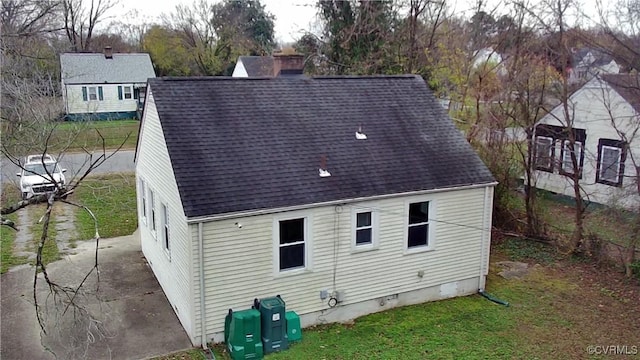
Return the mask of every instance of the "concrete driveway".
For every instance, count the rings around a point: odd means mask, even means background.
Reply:
[[[93,274],[89,277],[83,294],[73,301],[80,303],[83,310],[63,312],[67,301],[62,297],[57,299],[51,296],[41,277],[38,293],[45,310],[46,335],[42,333],[38,325],[33,304],[33,268],[14,269],[1,277],[1,316],[0,359],[142,359],[191,348],[189,340],[141,252],[139,238],[135,235],[101,240],[99,254],[100,280]],[[76,286],[92,267],[95,254],[95,241],[79,242],[74,254],[65,256],[62,260],[49,264],[48,271],[51,279],[61,285]]]

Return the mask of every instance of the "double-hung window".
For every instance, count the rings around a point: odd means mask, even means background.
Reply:
[[[553,151],[554,139],[550,137],[542,136],[536,136],[535,141],[535,164],[537,169],[547,171],[552,171],[553,167]]]
[[[624,164],[626,157],[625,145],[623,141],[608,139],[600,139],[598,146],[598,156],[596,178],[596,182],[612,186],[621,186],[623,181],[624,168]]]
[[[354,207],[352,211],[352,251],[370,250],[376,248],[378,244],[378,212],[371,208],[366,208]]]
[[[146,224],[147,220],[147,201],[145,183],[143,179],[140,179],[140,190],[139,190],[141,194],[141,215],[142,221],[145,225]]]
[[[132,97],[132,87],[130,86],[124,86],[124,98],[127,99],[131,99]]]
[[[170,236],[169,227],[169,218],[168,209],[165,203],[161,204],[163,228],[163,241],[164,249],[168,251],[169,251],[169,234]]]
[[[430,201],[425,201],[423,202],[409,203],[408,219],[407,246],[408,249],[422,247],[428,248],[432,245],[429,238],[430,232]]]
[[[277,225],[277,229],[279,268],[280,271],[302,268],[306,267],[306,241],[307,235],[306,222],[306,218],[293,218],[295,219],[279,220]]]
[[[88,96],[89,100],[97,100],[98,98],[97,92],[97,88],[95,87],[88,87]]]
[[[155,235],[157,230],[156,219],[155,198],[154,192],[151,190],[149,190],[150,210],[151,217],[150,220],[150,226],[151,230],[155,237]]]
[[[561,169],[563,174],[571,175],[575,173],[575,171],[572,159],[572,153],[575,153],[575,158],[576,156],[578,174],[581,176],[584,157],[583,150],[583,146],[582,142],[574,141],[573,150],[571,147],[571,143],[568,139],[563,141],[562,158],[562,165]]]
[[[372,211],[356,212],[355,246],[364,245],[368,245],[372,244],[373,240]]]
[[[102,86],[84,86],[80,89],[82,90],[82,95],[83,101],[92,101],[97,100],[101,101],[105,99],[104,98],[103,90]]]

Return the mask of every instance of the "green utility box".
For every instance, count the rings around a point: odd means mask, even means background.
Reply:
[[[230,355],[233,360],[258,359],[263,359],[263,345],[261,341],[261,333],[260,312],[255,309],[250,309],[234,312],[230,310],[225,319],[225,341]]]
[[[300,318],[295,311],[287,311],[285,315],[286,321],[288,341],[293,342],[300,341],[302,337],[301,328]]]
[[[259,309],[261,317],[262,333],[262,342],[264,346],[264,350],[265,354],[288,349],[288,339],[286,327],[285,310],[285,302],[278,296],[274,297],[266,298],[260,300],[259,305]]]

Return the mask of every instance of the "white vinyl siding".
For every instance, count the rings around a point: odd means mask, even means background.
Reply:
[[[196,316],[195,311],[199,311],[199,297],[194,297],[194,293],[199,295],[199,285],[192,282],[192,273],[197,270],[198,262],[192,260],[192,252],[191,235],[187,224],[166,145],[153,100],[153,96],[149,95],[147,99],[145,113],[140,132],[140,139],[136,157],[136,174],[139,179],[144,179],[147,188],[153,189],[158,204],[166,204],[167,217],[170,222],[170,256],[168,256],[163,241],[155,241],[148,225],[139,227],[140,238],[143,253],[173,308],[184,327],[190,335],[193,342],[198,342],[199,326],[192,320]],[[157,210],[159,217],[158,221],[162,220],[161,210]]]
[[[481,251],[489,252],[492,189],[482,188],[436,193],[425,196],[410,196],[332,206],[325,206],[292,213],[269,214],[203,223],[205,278],[205,299],[207,333],[222,332],[224,327],[224,318],[228,309],[246,308],[252,299],[280,294],[287,303],[287,308],[303,314],[328,308],[327,302],[319,299],[320,290],[345,292],[344,305],[480,276],[486,272],[487,255]],[[274,251],[274,223],[281,219],[306,217],[313,240],[308,250],[313,261],[313,268],[289,276],[280,276],[273,268],[278,266]],[[430,226],[438,242],[435,250],[412,253],[406,253],[407,215],[408,204],[425,201],[430,203],[430,215],[442,220],[437,226]],[[353,252],[354,209],[373,208],[378,215],[378,248],[374,251]],[[197,238],[197,226],[192,226],[192,237]]]
[[[137,99],[132,98],[120,100],[118,94],[118,86],[130,87],[132,95],[134,84],[101,84],[103,95],[103,100],[98,100],[98,94],[97,85],[86,84],[88,85],[66,85],[65,90],[65,106],[69,114],[97,113],[112,112],[129,112],[136,111],[137,107]],[[84,86],[87,90],[87,94],[88,100],[84,102],[82,89]],[[92,96],[91,88],[95,89],[96,98],[91,100]]]

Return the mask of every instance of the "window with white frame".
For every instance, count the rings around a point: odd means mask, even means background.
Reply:
[[[146,199],[147,201],[145,183],[143,179],[140,179],[140,183],[141,201],[141,215],[142,221],[145,225],[146,224],[147,218],[147,204]]]
[[[542,170],[548,171],[552,171],[553,159],[553,149],[554,139],[550,137],[542,136],[536,136],[535,147],[535,164],[537,169]]]
[[[169,216],[167,207],[164,203],[162,204],[161,204],[163,227],[163,242],[164,248],[168,251],[170,246],[169,243],[169,238],[170,234],[169,229]]]
[[[355,244],[356,246],[363,245],[371,245],[373,242],[373,232],[372,211],[362,211],[356,213]]]
[[[574,174],[574,168],[572,158],[572,153],[575,153],[575,158],[576,156],[578,174],[581,174],[582,170],[584,156],[583,151],[583,146],[582,142],[574,141],[574,146],[572,150],[571,143],[568,139],[563,141],[562,158],[562,165],[561,169],[563,173],[571,175]]]
[[[408,226],[407,248],[428,247],[430,246],[429,232],[430,222],[429,214],[430,202],[426,201],[423,202],[409,203]]]
[[[156,216],[155,201],[155,197],[154,193],[150,188],[149,190],[150,210],[150,216],[151,214],[150,223],[150,227],[153,234],[155,235],[157,229],[156,224]]]
[[[277,236],[278,242],[279,266],[279,270],[282,271],[301,268],[305,268],[306,248],[305,244],[306,236],[306,218],[294,218],[296,219],[278,220],[278,232]]]
[[[356,251],[363,250],[369,250],[378,246],[378,212],[371,208],[362,208],[354,207],[352,210],[352,249]]]
[[[88,90],[88,99],[91,100],[98,100],[97,87],[91,86],[87,88]]]
[[[132,97],[132,87],[130,86],[125,86],[123,87],[124,97],[126,99],[131,99]]]
[[[596,178],[596,182],[612,186],[621,186],[623,181],[625,155],[625,145],[623,141],[608,139],[600,139],[598,146],[598,156]]]

